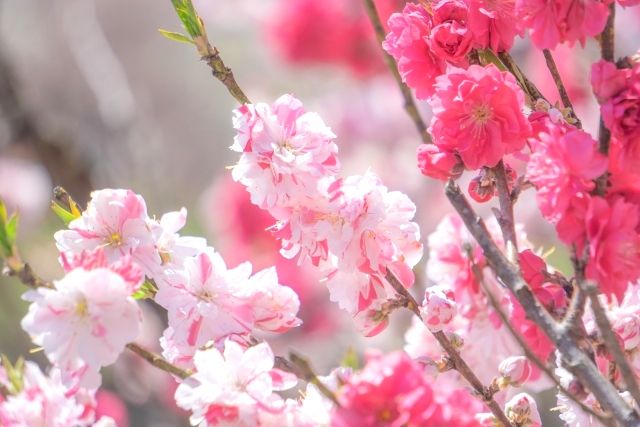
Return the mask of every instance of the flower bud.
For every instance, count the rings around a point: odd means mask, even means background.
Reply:
[[[458,155],[453,152],[442,150],[434,144],[421,144],[417,150],[417,156],[418,166],[422,174],[442,181],[452,178],[457,179],[462,173],[464,169],[462,162]]]
[[[505,359],[499,364],[499,372],[502,377],[506,385],[510,385],[517,387],[525,383],[530,378],[532,371],[531,363],[525,356],[513,356]]]
[[[484,173],[481,174],[472,179],[469,183],[468,188],[469,195],[476,201],[480,203],[484,203],[490,200],[494,196],[496,188],[495,187],[495,182],[491,179],[487,179]]]
[[[535,400],[528,393],[519,393],[506,403],[505,408],[505,414],[512,423],[524,427],[540,427],[542,426],[540,417]]]
[[[440,286],[427,287],[422,307],[420,309],[425,325],[433,332],[441,331],[445,325],[451,322],[456,313],[456,305],[453,291],[447,288]]]

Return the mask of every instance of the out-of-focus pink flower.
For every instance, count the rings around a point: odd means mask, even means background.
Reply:
[[[101,389],[96,392],[96,407],[95,412],[97,420],[98,419],[104,416],[111,418],[117,427],[129,427],[129,418],[127,408],[125,404],[119,396],[109,391]]]
[[[510,399],[505,405],[505,414],[510,421],[517,425],[529,427],[542,427],[542,424],[535,400],[528,394],[524,393],[520,393]]]
[[[443,149],[457,152],[468,169],[477,169],[483,166],[494,167],[504,155],[516,152],[523,148],[527,137],[531,129],[528,121],[521,110],[524,105],[524,94],[511,74],[501,71],[492,64],[485,67],[471,65],[467,70],[457,69],[437,78],[436,93],[430,100],[434,115],[429,129],[434,138],[434,143]]]
[[[83,427],[93,426],[95,417],[95,403],[92,397],[92,393],[82,389],[71,390],[63,385],[61,378],[60,371],[54,368],[48,375],[44,375],[36,363],[26,361],[22,377],[22,388],[18,393],[3,397],[0,401],[0,425],[10,427],[31,427],[35,426],[62,427],[74,426]],[[1,368],[0,375],[0,381],[5,388],[10,390],[14,387],[6,378],[6,372]]]
[[[283,209],[300,203],[302,198],[313,194],[316,190],[317,181],[323,177],[335,175],[340,167],[337,157],[338,148],[334,141],[335,136],[316,113],[306,112],[301,102],[290,95],[282,95],[272,106],[262,103],[244,105],[234,111],[234,127],[237,133],[231,149],[243,154],[232,172],[233,178],[247,187],[253,203],[264,209],[270,209],[275,218],[282,219],[273,208]]]
[[[41,287],[24,295],[31,303],[28,313],[22,321],[22,326],[30,335],[34,343],[43,347],[46,355],[52,363],[59,367],[71,383],[77,380],[83,387],[94,388],[98,387],[101,381],[99,371],[101,367],[114,363],[127,344],[135,339],[139,333],[141,322],[141,313],[136,301],[131,296],[131,288],[122,277],[109,269],[101,268],[88,271],[80,269],[72,270],[61,280],[54,282],[55,287],[51,289]]]
[[[423,303],[420,309],[425,325],[433,332],[437,332],[442,330],[452,320],[456,313],[456,305],[453,291],[443,286],[432,286],[426,289]]]
[[[600,60],[592,65],[590,78],[593,91],[598,101],[601,103],[605,102],[621,92],[626,87],[626,79],[625,72],[617,69],[616,64],[604,60]]]
[[[180,384],[175,395],[178,406],[192,412],[190,419],[192,425],[204,427],[219,425],[256,425],[260,411],[278,413],[285,409],[284,400],[273,391],[294,387],[298,380],[293,375],[274,368],[274,356],[268,344],[262,343],[244,350],[239,344],[232,341],[226,341],[223,353],[214,348],[197,351],[194,357],[195,373]]]
[[[593,197],[590,202],[585,225],[590,257],[586,270],[586,277],[595,281],[605,295],[616,296],[621,301],[630,282],[637,280],[640,276],[640,236],[637,231],[640,221],[640,212],[637,205],[627,202],[618,196],[608,200],[598,197]]]
[[[336,0],[328,0],[320,3],[314,0],[283,0],[274,9],[268,24],[268,31],[278,52],[288,61],[295,64],[334,64],[346,66],[360,78],[369,76],[384,70],[373,30],[363,8],[361,3]],[[391,12],[399,8],[401,2],[397,0],[375,0],[382,21],[385,22]]]
[[[38,220],[46,213],[51,193],[51,183],[46,171],[42,166],[23,159],[0,156],[0,198],[7,206],[9,211],[19,211],[21,223],[32,224]],[[30,227],[24,227],[25,231]]]
[[[515,387],[518,387],[527,382],[531,376],[532,372],[532,366],[530,361],[524,356],[512,356],[502,361],[498,368],[501,375],[509,384]]]
[[[405,425],[428,425],[434,409],[433,392],[426,379],[420,365],[412,360],[404,352],[397,352],[384,356],[371,356],[363,370],[352,375],[338,393],[338,399],[341,405],[335,411],[332,418],[332,426],[339,427],[355,426],[371,427],[384,425],[398,427]]]
[[[482,0],[469,0],[469,24],[473,33],[476,45],[481,48],[488,48],[496,52],[509,51],[513,45],[515,36],[523,33],[517,29],[517,21],[515,15],[515,0],[504,0],[500,1]]]
[[[424,6],[408,2],[402,12],[391,15],[388,22],[389,31],[383,45],[384,49],[396,59],[400,73],[405,83],[414,90],[418,99],[426,99],[434,93],[433,87],[437,76],[441,75],[446,70],[446,62],[435,55],[429,47],[426,38],[430,36],[432,29],[431,17]]]
[[[469,53],[473,46],[473,35],[471,31],[468,27],[468,20],[469,8],[466,2],[459,0],[441,0],[432,5],[433,21],[433,26],[427,40],[433,54],[437,57],[453,64],[463,66],[467,65],[466,55]]]
[[[586,38],[595,36],[602,32],[606,23],[608,15],[608,4],[610,0],[601,1],[597,0],[515,0],[517,21],[523,29],[529,29],[533,44],[540,49],[554,49],[558,43],[567,43],[571,45],[579,41],[583,46]]]
[[[548,121],[547,130],[539,134],[537,138],[529,140],[532,151],[527,168],[526,178],[534,184],[537,190],[537,200],[541,211],[545,218],[553,223],[560,221],[566,212],[573,204],[575,199],[582,194],[587,194],[595,188],[594,180],[605,172],[607,168],[607,158],[599,152],[597,142],[587,133],[568,125],[556,125]]]
[[[464,167],[458,155],[453,152],[443,150],[435,144],[423,144],[418,147],[417,152],[418,167],[423,175],[428,176],[443,181],[453,178],[456,179],[462,174]]]

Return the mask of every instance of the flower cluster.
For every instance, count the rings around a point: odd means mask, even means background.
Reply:
[[[266,210],[278,221],[273,228],[274,235],[282,241],[282,254],[288,258],[298,257],[300,263],[309,260],[325,272],[331,299],[354,316],[379,306],[394,296],[395,292],[386,279],[390,271],[405,287],[412,286],[414,279],[412,269],[422,256],[422,246],[419,242],[419,228],[412,220],[416,207],[405,194],[388,190],[372,172],[343,178],[338,177],[339,167],[335,137],[317,115],[305,111],[298,100],[289,95],[281,96],[272,106],[265,104],[245,105],[236,110],[234,123],[237,133],[232,149],[242,153],[240,161],[233,169],[233,177],[248,188],[253,203]],[[385,316],[373,316],[380,319],[378,325],[384,321]]]

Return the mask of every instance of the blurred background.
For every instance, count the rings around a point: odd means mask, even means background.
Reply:
[[[387,331],[369,340],[357,335],[350,319],[328,301],[328,294],[312,269],[300,268],[278,256],[278,245],[264,229],[271,225],[269,217],[251,205],[243,188],[233,183],[225,166],[233,164],[238,156],[228,150],[233,138],[231,112],[236,104],[200,61],[192,46],[169,41],[158,33],[158,28],[181,31],[170,1],[88,0],[0,0],[0,197],[21,214],[20,248],[24,256],[44,278],[54,279],[61,275],[52,233],[62,226],[47,210],[53,185],[63,185],[77,201],[86,202],[92,189],[129,187],[145,197],[150,213],[157,215],[186,206],[191,214],[184,234],[205,235],[232,267],[247,259],[258,269],[276,264],[282,282],[295,288],[301,296],[304,327],[272,341],[277,353],[293,347],[310,358],[318,373],[325,374],[352,348],[361,356],[366,348],[401,349],[409,320],[403,312],[395,314]],[[439,184],[423,179],[415,165],[415,149],[419,142],[411,121],[405,116],[398,90],[383,64],[380,51],[359,0],[194,0],[214,43],[251,99],[270,103],[283,93],[292,93],[303,101],[308,110],[317,111],[337,134],[344,174],[362,173],[371,167],[391,189],[406,192],[416,202],[424,240],[449,209]],[[184,426],[187,418],[172,404],[173,383],[169,377],[127,354],[105,373],[105,390],[99,396],[101,407],[118,419],[119,426]],[[597,129],[597,107],[588,84],[589,65],[598,57],[598,46],[591,40],[585,47],[559,48],[554,54],[579,116],[589,132]],[[13,359],[33,348],[19,324],[27,309],[19,295],[25,290],[15,281],[0,277],[0,351]],[[554,248],[553,229],[540,219],[532,192],[528,192],[520,199],[516,212],[535,248]],[[540,52],[531,51],[527,41],[518,41],[512,55],[551,101],[559,98]],[[636,7],[617,14],[617,55],[631,54],[638,48],[640,15]],[[157,339],[164,327],[163,313],[149,304],[146,309],[144,344],[158,350]],[[402,8],[403,0],[377,0],[383,16]],[[567,254],[559,247],[550,258],[557,268],[568,269]],[[426,283],[418,282],[415,293],[418,297]],[[45,362],[37,352],[28,357]],[[421,105],[428,122],[428,107]]]

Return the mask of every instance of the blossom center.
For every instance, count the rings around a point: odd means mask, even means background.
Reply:
[[[485,104],[480,104],[482,105],[475,106],[472,111],[472,117],[474,121],[478,124],[484,125],[491,119],[493,115],[490,107]]]
[[[122,245],[123,241],[122,236],[117,232],[113,232],[108,236],[107,241],[108,245],[117,247]]]
[[[78,317],[83,318],[87,317],[89,313],[88,306],[86,299],[83,297],[76,303],[74,312]]]

